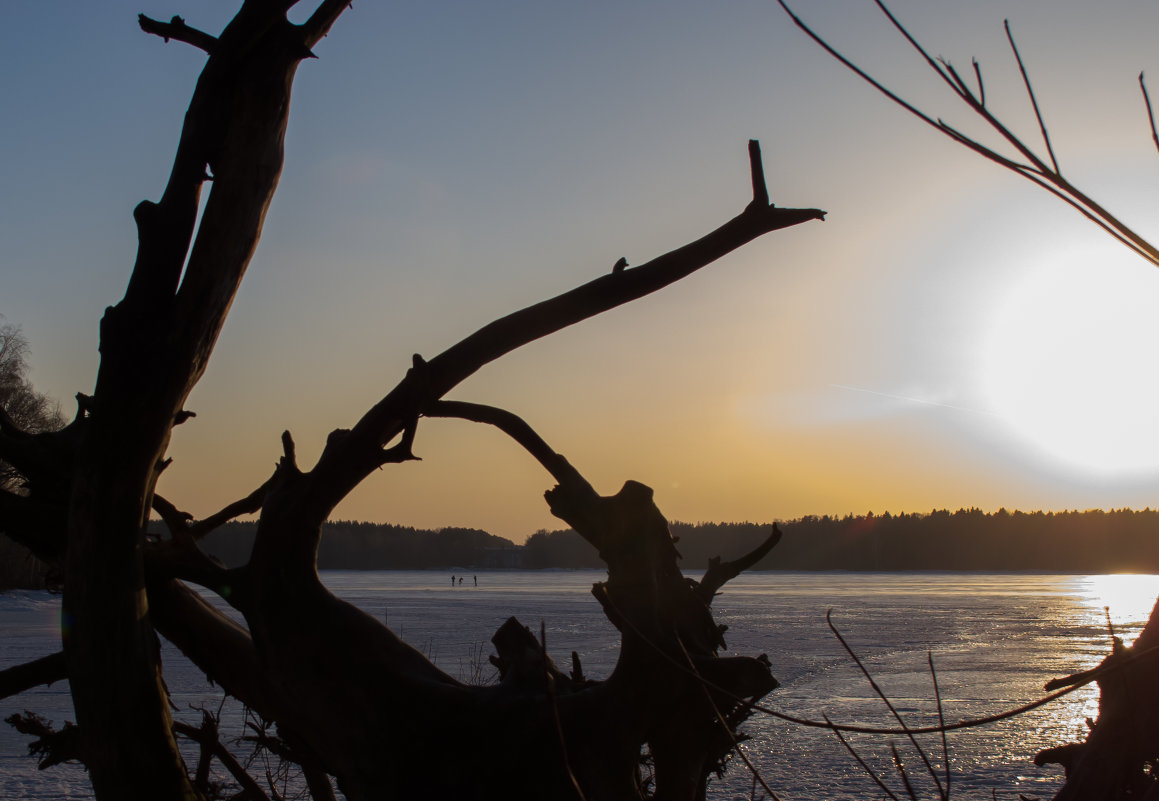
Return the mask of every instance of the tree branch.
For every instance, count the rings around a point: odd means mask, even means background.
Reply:
[[[1144,81],[1144,73],[1140,71],[1139,78],[1139,82],[1147,111],[1148,119],[1153,141],[1155,144],[1158,151],[1159,149],[1159,131],[1156,127],[1155,117],[1147,88]]]
[[[351,5],[350,0],[324,0],[309,18],[302,26],[306,47],[311,48],[327,34],[340,15]]]
[[[192,518],[190,513],[180,511],[176,506],[159,494],[154,493],[152,504],[153,510],[159,514],[173,538],[176,539],[187,535],[188,525]]]
[[[881,0],[874,1],[893,25],[967,106],[1032,165],[1019,164],[957,131],[940,120],[934,119],[887,88],[839,52],[803,22],[791,9],[785,0],[776,0],[794,23],[829,54],[889,99],[946,136],[1051,192],[1092,220],[1117,240],[1154,265],[1159,266],[1159,250],[1061,175],[1045,125],[1020,55],[1007,28],[1007,35],[1019,66],[1050,160],[1050,166],[985,107],[982,93],[980,68],[975,62],[975,71],[979,81],[979,96],[975,96],[952,69],[939,64],[901,24]],[[1155,141],[1159,148],[1159,135]]]
[[[151,618],[160,634],[174,645],[212,681],[266,719],[278,719],[284,711],[276,705],[273,692],[258,657],[250,634],[245,627],[228,618],[187,586],[176,580],[151,580],[148,587]]]
[[[65,654],[61,651],[45,657],[0,671],[0,699],[7,698],[37,686],[51,684],[68,678],[67,664]]]
[[[423,370],[412,369],[397,387],[368,411],[343,441],[325,450],[311,474],[318,511],[323,517],[379,464],[378,457],[381,447],[398,435],[408,423],[411,408],[427,406],[488,363],[524,345],[673,284],[765,234],[826,216],[822,210],[781,208],[765,204],[760,189],[764,184],[757,147],[750,148],[750,166],[754,187],[754,200],[737,216],[705,236],[642,265],[604,275],[570,291],[493,321],[423,365]]]
[[[55,564],[64,558],[67,539],[67,511],[63,504],[51,504],[40,501],[33,497],[17,495],[0,489],[0,530],[18,543],[31,551],[38,559]]]
[[[1017,63],[1044,142],[1053,167],[1054,174],[1061,175],[1061,171],[1050,141],[1047,128],[1037,102],[1035,94],[1024,63],[1019,52],[1010,27],[1009,20],[1004,23],[1007,38]]]
[[[764,175],[759,141],[754,139],[749,141],[749,147],[750,169],[753,193],[753,200],[750,205],[759,209],[769,206],[769,197]]]
[[[22,715],[14,714],[4,720],[22,734],[34,736],[39,738],[28,745],[30,754],[39,756],[38,769],[43,770],[64,762],[75,761],[85,764],[85,756],[83,752],[79,727],[68,721],[59,731],[55,730],[46,720],[34,713],[26,712]]]
[[[465,402],[444,400],[431,403],[424,412],[427,417],[458,418],[494,426],[510,437],[523,447],[561,484],[568,484],[580,488],[586,488],[594,494],[589,482],[560,454],[554,451],[531,426],[514,413],[495,407]]]
[[[244,790],[246,797],[255,801],[262,799],[269,801],[269,797],[227,748],[221,743],[215,724],[211,724],[209,714],[203,712],[203,726],[197,727],[178,721],[174,722],[174,731],[197,743],[219,760]]]
[[[781,541],[782,535],[775,523],[768,538],[751,552],[735,560],[722,563],[719,556],[710,558],[708,567],[698,586],[698,591],[704,603],[709,604],[716,593],[726,583],[754,565],[767,555]]]
[[[168,23],[150,18],[144,14],[138,14],[139,27],[146,33],[162,37],[166,43],[171,39],[189,44],[211,54],[218,42],[216,37],[189,26],[185,22],[180,16],[174,16]]]
[[[61,432],[47,432],[39,434],[28,434],[14,425],[9,427],[0,423],[0,459],[8,463],[28,479],[38,481],[45,490],[50,483],[64,484],[66,473],[63,464],[66,460],[65,454],[57,451],[64,450],[53,446],[54,441],[61,440]]]
[[[172,534],[189,536],[194,540],[199,540],[239,515],[256,513],[260,510],[266,494],[272,481],[272,477],[246,496],[229,504],[217,512],[200,520],[195,520],[191,514],[177,509],[172,503],[155,493],[153,497],[153,509],[160,515]]]

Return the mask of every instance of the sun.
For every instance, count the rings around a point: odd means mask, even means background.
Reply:
[[[1159,270],[1112,243],[1075,248],[1065,253],[1055,253],[1050,263],[1026,271],[993,306],[994,313],[983,336],[980,357],[980,386],[986,405],[1007,425],[1013,436],[1042,458],[1073,470],[1102,475],[1148,472],[1159,469]]]

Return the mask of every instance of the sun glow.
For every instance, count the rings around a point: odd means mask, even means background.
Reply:
[[[1103,616],[1105,607],[1108,611],[1116,626],[1141,626],[1146,622],[1159,594],[1159,576],[1147,574],[1117,574],[1113,575],[1095,575],[1084,577],[1080,582],[1080,592],[1084,602],[1089,605],[1098,618]]]
[[[1159,271],[1124,251],[1121,255],[1112,248],[1093,248],[1067,254],[1047,267],[1035,270],[999,300],[981,352],[981,384],[986,403],[1029,447],[1045,459],[1096,475],[1134,473],[1159,469]]]

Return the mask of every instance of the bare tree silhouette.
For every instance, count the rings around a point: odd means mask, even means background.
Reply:
[[[316,464],[299,467],[291,435],[283,434],[281,460],[269,480],[217,513],[197,521],[154,491],[173,428],[193,416],[183,406],[206,366],[255,247],[282,168],[284,135],[294,74],[346,8],[347,0],[321,0],[303,24],[286,19],[296,0],[247,0],[219,35],[206,34],[174,16],[168,23],[140,16],[143,31],[204,50],[207,59],[189,105],[169,179],[159,202],[143,201],[134,211],[140,244],[125,294],[101,319],[99,373],[92,394],[79,394],[77,418],[61,431],[32,435],[10,419],[0,426],[0,456],[21,472],[28,493],[0,492],[0,525],[42,559],[64,567],[63,656],[54,654],[1,676],[6,693],[63,677],[70,681],[78,727],[44,746],[83,759],[98,799],[200,798],[205,785],[191,777],[177,747],[158,655],[158,632],[178,646],[205,674],[277,727],[287,752],[302,764],[315,798],[331,797],[329,774],[349,799],[483,798],[700,799],[708,777],[735,746],[735,728],[775,683],[764,657],[720,658],[723,637],[709,610],[714,591],[774,545],[775,534],[748,559],[718,565],[699,583],[682,577],[672,537],[648,487],[632,481],[606,498],[511,412],[441,400],[467,376],[527,343],[660,289],[765,234],[824,216],[816,209],[784,209],[770,204],[757,143],[749,143],[752,200],[735,216],[696,240],[634,268],[621,264],[582,286],[496,320],[428,361],[418,356],[404,378],[350,428],[332,431]],[[410,460],[416,427],[429,416],[456,416],[494,425],[522,444],[559,484],[546,495],[550,509],[597,548],[610,574],[593,592],[622,635],[623,647],[615,672],[602,683],[559,672],[532,633],[512,619],[495,636],[499,686],[469,687],[442,672],[378,621],[330,595],[318,579],[314,561],[322,523],[339,502],[375,469]],[[261,512],[251,561],[229,571],[200,552],[196,540],[230,518]],[[206,604],[188,583],[214,589],[245,615],[244,627]],[[210,757],[221,752],[211,726],[182,728]],[[157,541],[144,536],[151,510],[164,520],[168,533]],[[462,721],[461,738],[444,741],[445,720]],[[645,752],[654,770],[647,789],[639,771]],[[727,692],[705,690],[701,678]]]

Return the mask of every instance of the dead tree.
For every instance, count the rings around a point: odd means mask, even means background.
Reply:
[[[1068,744],[1044,750],[1034,757],[1037,765],[1060,764],[1066,771],[1066,783],[1055,797],[1057,801],[1116,801],[1120,799],[1154,797],[1158,786],[1155,765],[1159,755],[1159,720],[1155,713],[1159,706],[1159,615],[1154,609],[1149,621],[1133,644],[1128,647],[1115,637],[1112,652],[1095,669],[1048,682],[1045,689],[1054,690],[1092,679],[1097,681],[1100,689],[1099,712],[1084,742]]]
[[[283,436],[282,460],[269,480],[238,502],[198,522],[154,491],[173,427],[191,417],[183,405],[206,365],[254,249],[282,167],[283,141],[294,73],[345,9],[347,0],[322,0],[304,24],[287,21],[294,0],[249,0],[217,37],[174,18],[166,23],[140,16],[143,31],[201,49],[208,56],[189,105],[169,180],[159,202],[143,201],[134,211],[140,245],[124,298],[106,310],[100,329],[101,366],[91,395],[78,395],[79,413],[63,431],[30,435],[0,416],[0,456],[27,479],[28,494],[0,493],[0,526],[47,562],[64,566],[63,657],[47,658],[3,679],[8,691],[67,676],[74,700],[81,753],[98,799],[193,799],[199,795],[177,748],[157,655],[157,632],[173,642],[216,683],[278,725],[313,769],[335,776],[348,799],[547,798],[634,799],[644,796],[638,773],[642,750],[651,753],[655,774],[653,797],[679,801],[703,798],[707,775],[722,765],[749,702],[776,686],[765,658],[717,658],[723,640],[708,608],[714,591],[750,562],[720,564],[698,584],[681,577],[672,539],[647,487],[631,481],[616,495],[604,498],[512,414],[440,400],[464,378],[519,346],[671,284],[766,233],[824,216],[821,211],[777,208],[768,201],[757,143],[750,143],[752,200],[740,213],[703,237],[635,268],[618,268],[576,289],[493,322],[427,362],[419,357],[404,378],[351,428],[332,432],[316,465],[300,469],[289,432]],[[503,681],[496,688],[467,687],[443,673],[379,622],[332,596],[319,581],[314,563],[322,521],[372,470],[408,459],[421,417],[451,415],[493,423],[525,445],[559,483],[547,496],[551,509],[597,547],[610,569],[595,595],[624,638],[620,662],[606,682],[561,675],[522,626],[512,623],[496,639]],[[260,511],[258,535],[249,565],[228,571],[199,552],[197,538],[237,514]],[[246,626],[236,624],[201,600],[186,581],[212,588],[245,614]],[[451,715],[467,724],[466,747],[425,747]],[[156,543],[143,536],[152,509],[164,519],[169,533]]]
[[[1095,678],[1100,686],[1100,712],[1085,742],[1048,749],[1035,756],[1036,764],[1062,763],[1068,776],[1055,801],[1115,801],[1159,795],[1159,630],[1159,602],[1134,645],[1127,647],[1117,640],[1112,652],[1097,669],[1046,683],[1049,691]],[[1042,139],[1041,149],[1031,146],[987,106],[981,67],[975,59],[965,77],[946,59],[934,58],[908,31],[881,0],[874,1],[891,24],[960,101],[1004,143],[1005,150],[995,149],[965,134],[941,118],[932,117],[875,79],[834,47],[796,15],[785,0],[777,0],[793,22],[827,52],[893,102],[945,136],[990,161],[1026,179],[1066,203],[1122,245],[1152,265],[1159,266],[1159,249],[1065,177],[1057,158],[1027,70],[1008,23],[1005,32]],[[1153,142],[1159,147],[1159,134],[1142,72],[1138,78]]]

